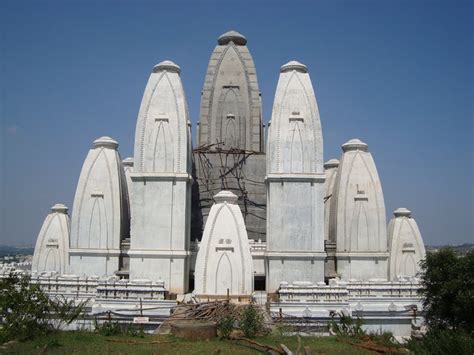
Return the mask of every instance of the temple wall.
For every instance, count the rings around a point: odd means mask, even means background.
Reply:
[[[290,282],[299,281],[324,281],[324,264],[326,256],[324,249],[324,211],[325,177],[323,167],[323,146],[321,124],[315,95],[306,65],[292,61],[281,67],[279,80],[276,91],[268,137],[266,186],[267,184],[267,239],[266,288],[267,292],[275,292],[282,281]]]
[[[144,279],[154,281],[163,281],[167,290],[174,293],[185,293],[188,287],[191,202],[191,176],[190,135],[187,105],[180,77],[180,67],[170,61],[164,61],[154,67],[147,83],[138,115],[135,138],[134,167],[130,176],[132,183],[132,208],[130,248],[128,252],[130,267],[130,279]]]
[[[200,240],[213,202],[212,198],[218,192],[223,189],[230,191],[237,195],[238,203],[243,215],[249,240],[266,241],[266,191],[264,181],[266,166],[266,156],[262,154],[233,153],[202,151],[194,151],[195,175],[195,188],[193,192],[193,198],[191,236],[192,240]]]

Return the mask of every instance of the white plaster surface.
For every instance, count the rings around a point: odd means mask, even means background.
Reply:
[[[364,321],[364,330],[375,332],[391,331],[395,336],[410,336],[414,317],[413,308],[417,308],[417,323],[423,322],[423,318],[419,315],[422,308],[422,298],[418,293],[420,284],[414,280],[403,282],[346,282],[336,279],[332,279],[329,285],[306,282],[295,282],[291,284],[282,282],[278,291],[280,298],[279,302],[270,302],[270,310],[274,312],[281,312],[286,315],[300,317],[316,318],[330,320],[332,313],[342,313],[355,317],[361,317]]]
[[[222,191],[214,196],[215,203],[212,207],[205,227],[203,236],[196,259],[195,276],[195,293],[199,295],[226,295],[228,290],[230,295],[250,295],[253,290],[253,265],[247,233],[241,211],[237,203],[237,196],[229,191]]]
[[[67,253],[69,243],[70,221],[68,214],[68,208],[62,204],[56,204],[51,208],[51,212],[46,217],[37,239],[32,262],[32,271],[37,273],[46,272],[55,272],[60,275],[65,273],[66,269],[68,256]]]
[[[147,279],[164,282],[167,289],[176,293],[183,293],[187,290],[189,266],[188,262],[190,236],[190,189],[191,157],[190,153],[191,141],[187,106],[178,66],[170,61],[164,61],[154,66],[144,93],[137,121],[135,141],[134,172],[129,175],[132,181],[131,226],[131,245],[128,254],[130,258],[130,279]]]
[[[128,199],[125,176],[120,156],[117,150],[118,143],[109,137],[101,137],[93,142],[93,145],[84,161],[76,191],[71,222],[70,246],[69,255],[69,268],[68,272],[80,275],[96,275],[100,276],[113,275],[118,270],[119,264],[120,244],[121,240],[129,236],[129,216]]]
[[[411,211],[405,208],[398,208],[394,213],[394,218],[389,222],[388,231],[388,237],[390,245],[390,280],[396,280],[401,277],[413,277],[417,275],[420,270],[419,262],[425,258],[425,249],[421,234],[415,220],[411,215]]]
[[[281,67],[279,79],[274,100],[271,123],[268,140],[267,159],[268,164],[267,174],[285,173],[290,174],[324,174],[323,161],[323,142],[320,118],[316,98],[306,66],[295,61],[291,61]]]
[[[334,194],[335,198],[331,206],[329,233],[329,239],[337,241],[337,271],[343,279],[354,279],[365,280],[377,278],[386,280],[388,276],[388,250],[384,199],[381,184],[375,164],[366,144],[358,139],[353,139],[342,145],[343,154],[340,162]]]
[[[267,291],[275,292],[280,282],[309,281],[315,282],[324,280],[324,206],[323,201],[325,190],[324,184],[325,178],[323,164],[323,145],[320,119],[315,96],[306,66],[293,60],[281,67],[273,108],[271,124],[269,131],[267,155],[267,273]]]
[[[188,169],[188,159],[190,159],[188,152],[188,118],[187,105],[181,80],[179,67],[171,61],[163,61],[155,66],[150,76],[144,92],[138,116],[135,135],[134,172],[157,172],[186,173]]]

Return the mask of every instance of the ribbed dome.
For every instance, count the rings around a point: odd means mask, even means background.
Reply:
[[[161,71],[165,71],[174,72],[180,74],[181,70],[179,66],[173,62],[169,60],[165,60],[157,64],[153,67],[153,72],[155,73]]]
[[[280,72],[282,73],[290,71],[295,70],[299,72],[306,73],[308,72],[307,66],[297,61],[293,60],[285,64],[280,68]]]
[[[243,35],[236,31],[231,30],[219,36],[218,40],[218,44],[221,45],[227,45],[231,40],[234,44],[239,45],[246,45],[247,41],[247,40]]]
[[[411,211],[406,208],[399,208],[394,211],[394,216],[397,217],[411,217]]]
[[[356,138],[357,139],[352,139],[342,145],[342,150],[345,152],[355,150],[368,151],[368,145],[360,140]]]
[[[338,167],[340,163],[338,159],[331,159],[324,163],[324,168],[327,169]]]
[[[238,198],[235,194],[230,191],[229,191],[223,190],[225,191],[221,191],[214,196],[214,201],[217,203],[221,203],[225,202],[232,203],[232,204],[236,202]]]
[[[104,136],[97,139],[93,142],[93,148],[104,147],[104,148],[117,149],[118,147],[118,142],[113,139],[112,138],[107,136]]]
[[[60,213],[67,214],[68,210],[68,206],[67,208],[64,204],[60,204],[58,203],[51,207],[51,212],[55,212]]]

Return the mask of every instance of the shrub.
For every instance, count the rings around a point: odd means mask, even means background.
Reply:
[[[48,318],[50,314],[50,303],[48,298],[37,285],[32,285],[28,276],[11,272],[7,277],[0,279],[0,316],[2,320],[2,327],[0,331],[0,341],[4,342],[15,339],[22,341],[27,339],[36,337],[45,333],[52,328]]]
[[[234,328],[235,321],[234,317],[228,316],[226,317],[225,317],[219,321],[218,326],[219,336],[222,338],[229,338],[229,337],[231,333]]]
[[[388,331],[385,331],[381,333],[374,332],[367,334],[367,338],[371,340],[375,343],[383,346],[391,348],[394,347],[400,347],[400,345],[396,340],[393,335],[393,333]]]
[[[143,325],[128,324],[124,333],[126,335],[132,337],[138,337],[142,338],[145,336],[144,327]]]
[[[431,329],[422,339],[417,339],[413,338],[409,340],[405,346],[415,354],[426,354],[441,355],[453,353],[454,354],[474,354],[474,338],[468,334],[462,331],[435,329]]]
[[[284,321],[279,321],[278,323],[277,321],[273,329],[274,330],[274,334],[280,337],[288,336],[289,334],[293,333],[297,332],[296,331],[295,327],[289,324],[282,322]]]
[[[421,277],[422,288],[420,291],[424,298],[423,304],[426,314],[425,319],[430,328],[443,329],[463,330],[464,332],[473,334],[474,330],[474,287],[474,249],[467,252],[465,256],[461,256],[450,248],[445,248],[436,252],[428,253],[425,260],[420,263],[422,272]]]
[[[11,272],[8,276],[0,279],[0,317],[2,320],[2,326],[0,330],[0,342],[4,342],[15,339],[21,341],[34,338],[43,335],[52,330],[60,329],[63,325],[71,323],[81,316],[85,307],[87,300],[76,305],[74,301],[67,300],[65,297],[57,297],[51,298],[46,295],[38,285],[32,283],[29,275]]]
[[[120,325],[118,322],[109,320],[102,323],[99,323],[96,319],[94,322],[95,328],[95,332],[101,335],[106,336],[113,336],[122,334],[122,330]]]
[[[240,327],[246,337],[251,338],[255,337],[258,334],[263,332],[264,328],[263,318],[258,309],[255,305],[251,304],[244,308],[241,319],[240,323]]]
[[[362,328],[363,322],[362,318],[358,317],[355,319],[350,316],[343,314],[341,311],[339,314],[338,312],[339,320],[337,321],[334,320],[330,322],[330,328],[336,335],[341,336],[354,337],[359,338],[366,334]]]

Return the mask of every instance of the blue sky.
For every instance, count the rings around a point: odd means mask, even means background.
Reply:
[[[169,58],[181,66],[182,76],[193,124],[198,120],[200,94],[209,57],[219,35],[233,28],[245,35],[255,62],[263,103],[264,121],[269,121],[280,66],[291,59],[299,60],[309,67],[321,114],[326,160],[341,155],[340,145],[351,138],[358,137],[368,143],[382,180],[388,218],[396,207],[411,208],[427,245],[454,244],[474,241],[473,132],[473,2],[469,1],[206,1],[0,1],[1,52],[0,57],[0,243],[33,244],[45,217],[53,203],[62,202],[71,208],[80,169],[92,141],[103,134],[119,140],[121,157],[133,156],[134,131],[141,97],[153,64]]]

